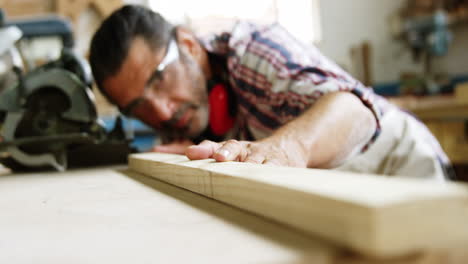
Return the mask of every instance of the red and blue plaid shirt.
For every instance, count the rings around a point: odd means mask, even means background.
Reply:
[[[377,121],[377,128],[370,142],[365,146],[363,151],[376,139],[380,132],[380,120],[388,104],[386,100],[373,93],[372,89],[366,87],[320,53],[315,47],[302,44],[283,28],[277,24],[265,26],[260,26],[245,22],[239,22],[234,28],[232,32],[211,36],[202,41],[208,52],[226,58],[227,66],[227,78],[236,96],[238,107],[234,138],[246,140],[255,140],[263,138],[271,134],[274,130],[300,115],[317,101],[324,94],[337,91],[349,91],[358,96],[362,101],[374,114]],[[342,111],[346,111],[345,105]]]
[[[229,83],[237,101],[236,125],[229,137],[241,140],[257,140],[269,136],[276,129],[297,117],[315,103],[320,97],[329,92],[346,91],[353,93],[373,112],[377,122],[377,127],[372,137],[360,151],[365,152],[376,140],[384,129],[392,131],[391,127],[383,127],[384,116],[394,110],[401,113],[398,118],[393,124],[387,120],[386,126],[397,124],[402,127],[408,119],[416,124],[417,129],[411,132],[407,131],[412,139],[400,142],[425,141],[432,150],[432,153],[422,153],[422,156],[435,154],[437,160],[442,166],[447,177],[450,166],[449,160],[437,141],[423,124],[397,108],[382,97],[374,93],[372,89],[363,85],[323,55],[314,46],[302,44],[283,28],[276,24],[272,25],[260,26],[245,22],[239,22],[230,33],[225,33],[211,36],[202,40],[210,58],[221,58],[222,63],[217,63],[212,72],[219,73],[221,68],[222,79]],[[401,135],[392,133],[385,135],[396,141]],[[389,153],[395,161],[399,160],[398,153]],[[375,162],[384,165],[386,157],[380,157],[385,160]],[[347,106],[343,105],[341,110],[346,111]],[[381,142],[388,142],[383,137]]]

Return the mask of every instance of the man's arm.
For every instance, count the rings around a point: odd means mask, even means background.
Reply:
[[[355,154],[369,141],[376,129],[377,123],[372,111],[364,105],[358,97],[348,92],[333,92],[323,96],[309,109],[297,118],[278,129],[270,137],[254,142],[231,140],[219,143],[208,141],[187,148],[186,155],[191,159],[213,158],[218,161],[239,161],[301,167],[328,168],[336,167]]]

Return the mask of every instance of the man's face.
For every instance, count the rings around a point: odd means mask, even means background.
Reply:
[[[128,110],[130,115],[135,117],[159,131],[164,135],[173,138],[184,138],[197,136],[207,127],[209,110],[206,86],[206,79],[199,64],[185,48],[179,46],[176,41],[159,50],[153,50],[140,36],[133,40],[127,56],[117,74],[105,80],[103,84],[105,91],[116,103],[119,108]]]

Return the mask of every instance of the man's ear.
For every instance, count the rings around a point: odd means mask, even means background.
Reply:
[[[199,60],[202,58],[203,54],[205,51],[204,49],[199,42],[194,33],[187,28],[181,26],[177,26],[176,31],[177,41],[180,48],[185,50],[195,58],[193,59]]]

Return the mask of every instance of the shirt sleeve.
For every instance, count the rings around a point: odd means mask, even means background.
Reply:
[[[330,60],[323,55],[313,45],[305,45],[299,42],[278,24],[252,30],[252,25],[243,28],[249,34],[238,34],[237,38],[235,30],[229,44],[233,51],[228,64],[232,75],[234,85],[238,91],[240,104],[246,107],[257,116],[258,121],[267,127],[274,128],[280,126],[297,117],[311,106],[322,96],[327,93],[339,91],[346,91],[355,94],[373,113],[377,122],[377,128],[371,139],[362,149],[363,152],[377,139],[381,129],[380,122],[382,115],[380,103],[384,99],[374,94],[372,90],[355,79]],[[341,108],[346,112],[346,105]]]

